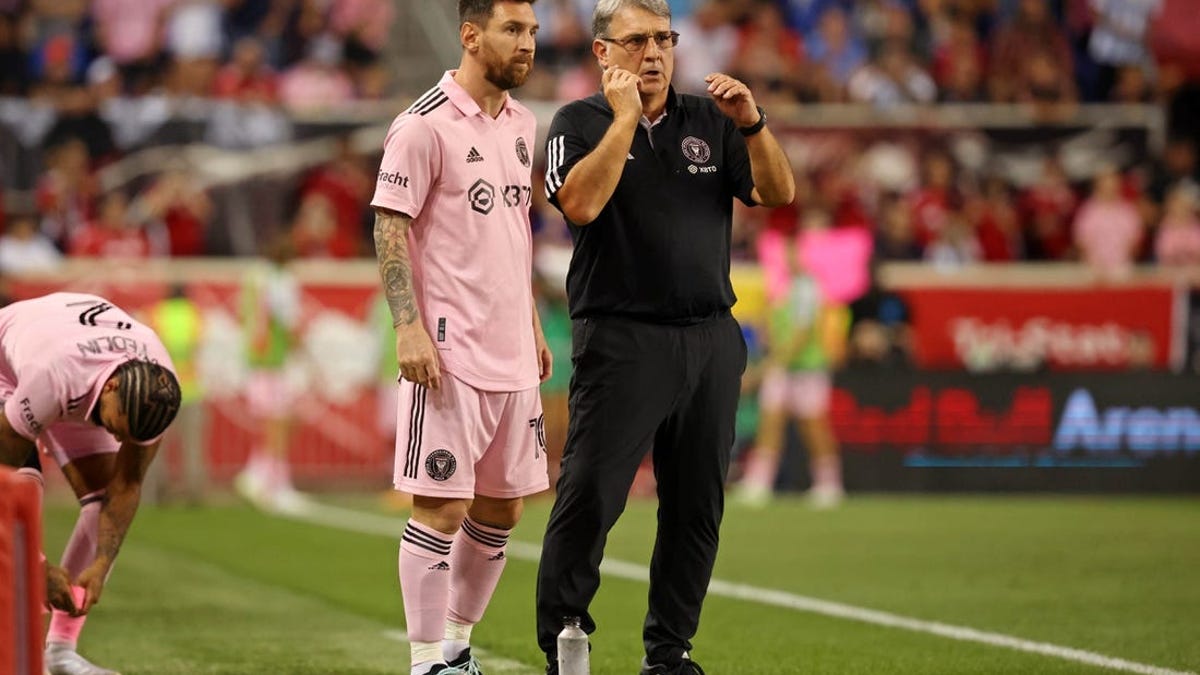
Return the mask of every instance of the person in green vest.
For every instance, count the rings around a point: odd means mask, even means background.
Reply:
[[[234,479],[235,489],[250,502],[267,511],[292,512],[302,510],[309,501],[293,487],[288,459],[292,422],[291,412],[298,393],[287,378],[287,368],[297,346],[301,309],[301,295],[299,283],[289,265],[296,253],[289,236],[282,234],[272,239],[265,249],[266,261],[250,268],[243,281],[240,305],[245,351],[249,373],[245,391],[247,406],[259,435],[244,468]]]
[[[838,506],[844,495],[839,444],[833,430],[829,412],[832,389],[832,370],[843,360],[850,319],[848,307],[823,299],[817,280],[804,269],[793,245],[789,252],[790,280],[786,290],[769,301],[766,331],[766,361],[759,391],[759,422],[756,440],[745,461],[745,472],[735,492],[742,502],[761,506],[771,500],[784,447],[788,422],[794,418],[808,454],[812,485],[808,495],[813,505],[819,508]]]
[[[150,307],[147,322],[159,336],[174,363],[181,390],[181,407],[164,448],[169,452],[176,451],[181,452],[182,468],[182,494],[187,501],[194,504],[202,501],[207,481],[207,469],[205,456],[206,440],[206,429],[201,382],[198,376],[197,360],[203,337],[204,323],[202,311],[188,295],[184,284],[176,283],[171,286],[166,297]],[[165,495],[170,487],[164,479],[168,463],[161,461],[152,465],[143,489],[144,499],[152,501]]]

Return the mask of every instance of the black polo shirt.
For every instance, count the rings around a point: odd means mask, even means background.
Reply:
[[[639,124],[616,190],[594,222],[581,227],[567,221],[575,243],[567,279],[569,306],[572,319],[617,315],[655,323],[688,324],[726,313],[736,300],[729,278],[732,212],[734,196],[751,206],[753,182],[745,139],[709,98],[676,93],[670,90],[664,118],[649,129]],[[548,135],[546,193],[552,204],[561,210],[556,195],[573,166],[597,146],[612,123],[613,113],[602,93],[566,105],[556,113]]]

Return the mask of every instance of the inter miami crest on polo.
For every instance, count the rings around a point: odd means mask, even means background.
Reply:
[[[440,482],[449,479],[456,471],[456,460],[452,453],[445,449],[437,449],[430,453],[425,462],[425,468],[428,475],[433,479]]]

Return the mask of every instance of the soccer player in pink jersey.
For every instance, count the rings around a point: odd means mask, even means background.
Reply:
[[[105,581],[138,506],[142,479],[180,405],[181,392],[171,359],[155,332],[100,296],[73,293],[55,293],[0,308],[0,462],[21,468],[17,474],[41,487],[42,481],[38,449],[54,458],[79,499],[81,511],[62,558],[62,568],[47,565],[48,589],[53,610],[48,633],[45,666],[50,675],[107,675],[115,672],[93,665],[75,651],[89,609],[99,601]]]
[[[507,539],[522,513],[523,497],[548,488],[539,383],[551,375],[552,358],[543,336],[532,294],[531,149],[535,139],[535,117],[506,93],[524,82],[532,70],[537,24],[531,1],[459,0],[461,59],[459,70],[451,71],[394,121],[388,133],[374,198],[376,251],[385,294],[396,331],[396,347],[400,372],[395,487],[413,495],[413,509],[400,543],[399,574],[415,675],[481,672],[470,650],[471,629],[481,618],[504,568]]]

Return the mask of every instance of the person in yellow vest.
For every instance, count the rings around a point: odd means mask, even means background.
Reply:
[[[292,423],[291,412],[298,393],[288,380],[287,369],[298,342],[298,331],[301,313],[301,295],[299,283],[289,266],[295,254],[290,237],[281,234],[267,245],[265,263],[252,267],[246,274],[242,288],[240,307],[249,373],[245,392],[248,410],[254,420],[259,436],[246,465],[234,480],[235,490],[253,504],[267,511],[293,512],[304,508],[308,502],[293,486],[287,454],[290,440]]]
[[[206,440],[206,427],[201,383],[198,376],[197,359],[203,338],[204,322],[201,310],[189,296],[184,284],[173,284],[165,298],[150,307],[146,321],[159,336],[175,364],[177,377],[181,388],[181,407],[164,447],[167,452],[181,452],[182,494],[186,501],[196,504],[203,500],[207,482],[207,469],[205,456]],[[144,501],[152,502],[164,497],[173,488],[166,479],[168,463],[161,461],[152,465],[143,489]]]
[[[844,496],[839,445],[829,415],[832,390],[832,372],[844,359],[850,320],[848,307],[825,298],[815,277],[806,270],[794,245],[788,251],[790,277],[788,285],[770,299],[766,323],[766,361],[759,391],[759,424],[756,440],[745,461],[745,471],[735,493],[741,501],[753,505],[764,505],[772,497],[785,441],[786,424],[794,418],[808,454],[812,484],[808,494],[813,507],[828,508],[838,505]],[[825,214],[815,212],[806,216],[806,227],[818,227]]]

